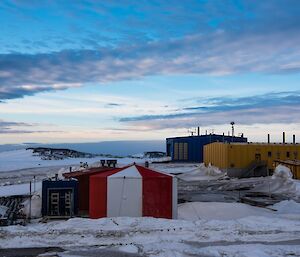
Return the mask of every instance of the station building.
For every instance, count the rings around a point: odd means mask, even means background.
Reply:
[[[271,174],[274,170],[275,166],[274,164],[275,160],[280,160],[284,161],[289,160],[298,160],[300,153],[300,145],[295,143],[231,143],[215,142],[204,146],[204,161],[205,165],[213,165],[227,172],[229,176],[236,177],[245,177],[266,175]]]
[[[215,142],[247,142],[247,139],[243,135],[239,137],[213,134],[202,135],[198,135],[194,136],[176,137],[166,139],[166,148],[167,156],[171,157],[171,160],[175,162],[203,162],[203,147],[208,144]]]

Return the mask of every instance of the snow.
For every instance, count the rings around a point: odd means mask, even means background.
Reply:
[[[279,177],[285,179],[285,180],[292,179],[293,175],[289,168],[283,165],[279,165],[275,168],[274,173],[272,177],[274,178],[278,178]]]
[[[209,165],[207,168],[203,163],[199,165],[198,164],[196,168],[190,171],[188,171],[182,174],[177,176],[179,178],[185,181],[191,181],[210,180],[215,180],[227,177],[225,172],[223,172],[216,167]]]
[[[240,203],[204,202],[192,202],[180,204],[178,208],[178,220],[157,219],[149,217],[137,218],[126,217],[95,219],[74,218],[66,221],[51,221],[41,224],[39,218],[26,226],[17,226],[1,227],[0,232],[0,248],[42,247],[57,246],[69,250],[72,257],[72,250],[93,247],[105,247],[126,253],[163,257],[170,256],[240,256],[248,257],[257,256],[300,256],[300,204],[292,200],[279,202],[268,209],[255,207]],[[239,188],[244,180],[258,185],[251,191],[300,196],[300,181],[293,180],[286,169],[281,167],[277,168],[273,176],[269,178],[258,178],[243,180],[221,180],[227,176],[214,167],[206,167],[202,164],[149,163],[151,168],[168,173],[182,174],[176,176],[183,180],[205,184],[209,182],[219,187],[229,188],[228,182]],[[15,181],[23,180],[26,175],[31,180],[34,173],[39,171],[39,178],[45,178],[48,172],[61,174],[68,170],[68,165],[79,165],[80,160],[97,166],[100,158],[84,160],[80,159],[50,160],[45,161],[32,155],[31,151],[21,150],[13,151],[0,153],[0,171],[9,171],[1,173],[3,179],[10,173],[16,176]],[[29,194],[29,183],[23,184],[0,186],[0,196]],[[41,206],[41,182],[37,182],[35,192],[32,198],[32,217],[39,217]],[[144,162],[140,159],[123,158],[117,160],[120,165],[135,162]],[[24,202],[24,212],[28,213],[29,202]],[[7,176],[6,181],[11,182],[11,178]],[[33,168],[30,172],[24,168]],[[23,169],[17,172],[13,170]]]
[[[150,166],[150,168],[156,169],[166,173],[179,174],[193,171],[196,169],[198,169],[201,164],[195,163],[151,163]]]
[[[275,194],[279,194],[292,197],[295,199],[299,199],[300,201],[300,184],[298,180],[292,179],[292,174],[289,168],[285,166],[281,165],[278,165],[275,169],[274,174],[270,178],[259,184],[254,187],[251,191],[256,192],[268,193]]]
[[[177,219],[179,220],[157,219],[148,217],[138,218],[130,218],[126,217],[94,219],[75,218],[64,221],[53,221],[46,223],[40,223],[34,222],[27,226],[15,226],[3,227],[0,231],[0,248],[23,247],[37,247],[58,246],[71,251],[76,249],[101,246],[129,253],[138,253],[147,256],[246,256],[300,256],[300,220],[299,215],[290,218],[279,213],[254,207],[241,204],[224,203],[219,205],[215,203],[198,203],[196,208],[201,209],[201,219],[189,220]],[[219,217],[214,216],[214,212],[219,213]],[[231,209],[231,219],[227,219],[230,214]],[[187,207],[186,214],[189,211]]]
[[[300,204],[292,200],[285,200],[273,205],[272,208],[276,210],[277,210],[278,213],[285,214],[299,214],[300,216]]]
[[[42,203],[41,193],[36,193],[38,194],[33,195],[31,199],[31,211],[30,208],[30,200],[28,199],[26,200],[22,203],[24,207],[22,209],[22,214],[23,212],[26,216],[27,217],[35,218],[39,218],[41,217],[41,213]]]
[[[24,184],[10,185],[4,186],[0,186],[0,197],[8,196],[25,195],[29,195],[30,193],[30,184],[28,183]],[[42,183],[40,182],[36,182],[35,185],[35,191],[37,191],[41,190],[42,186]],[[34,191],[34,186],[32,183],[32,194]]]
[[[0,152],[0,172],[10,171],[31,168],[43,167],[60,166],[68,166],[75,165],[79,166],[81,162],[86,162],[90,165],[96,162],[98,162],[102,159],[112,159],[104,157],[106,158],[100,156],[91,158],[68,158],[61,160],[43,160],[38,156],[33,155],[32,150],[20,149],[22,150],[16,150],[10,151]],[[141,159],[127,158],[117,158],[119,164],[127,164],[135,162],[141,162]]]
[[[269,216],[274,214],[271,210],[251,206],[241,203],[235,203],[211,202],[191,202],[189,203],[183,203],[178,206],[178,218],[180,219],[189,220],[193,221],[201,219],[210,220],[232,220],[246,217],[251,216]]]
[[[252,244],[242,245],[236,244],[238,245],[222,246],[206,247],[196,251],[192,249],[193,250],[188,250],[184,253],[192,255],[195,254],[198,256],[222,257],[226,256],[241,257],[271,257],[294,256],[300,256],[300,247],[296,245],[297,246],[289,245],[274,245],[256,244]]]

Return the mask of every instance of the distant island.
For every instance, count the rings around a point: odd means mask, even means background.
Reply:
[[[100,156],[96,154],[86,153],[74,150],[62,148],[58,148],[40,147],[28,147],[30,148],[26,148],[26,150],[32,150],[34,155],[37,156],[41,157],[42,160],[62,160],[68,158],[91,158]]]
[[[108,154],[97,154],[87,153],[70,149],[64,148],[39,147],[29,147],[25,149],[28,150],[32,150],[34,156],[38,156],[43,160],[61,160],[69,158],[92,158],[96,157],[117,158],[124,158],[126,157],[139,159],[148,158],[162,158],[166,156],[166,152],[156,151],[148,151],[139,156],[136,155],[120,156]]]

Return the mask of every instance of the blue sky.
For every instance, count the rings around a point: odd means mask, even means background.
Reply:
[[[281,132],[285,130],[289,134],[300,134],[300,15],[300,2],[296,0],[248,1],[228,0],[188,1],[25,1],[0,1],[0,139],[2,143],[43,142],[80,142],[110,140],[156,139],[187,134],[188,130],[198,126],[204,131],[219,133],[230,131],[229,121],[235,120],[237,134],[242,132],[253,141],[265,140],[267,133],[272,133],[274,140],[279,140]]]

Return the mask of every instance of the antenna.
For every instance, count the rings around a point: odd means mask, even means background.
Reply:
[[[233,121],[230,123],[232,127],[232,137],[234,137],[234,128],[235,122]]]
[[[194,136],[195,133],[196,135],[196,131],[192,129],[188,129],[188,131],[189,135]]]

